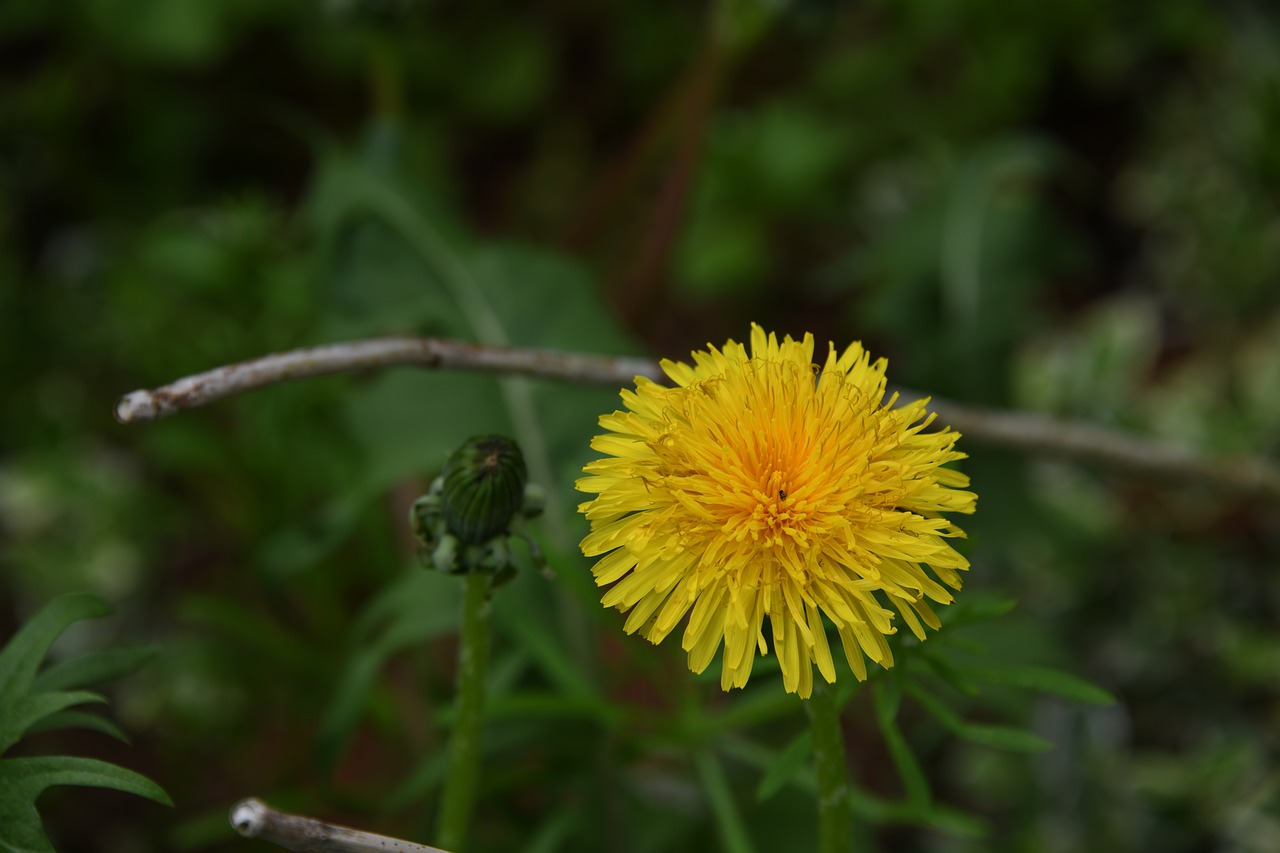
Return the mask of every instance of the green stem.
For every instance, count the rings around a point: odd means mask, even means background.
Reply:
[[[849,788],[847,764],[838,706],[834,688],[816,679],[812,695],[805,705],[810,717],[818,791],[819,853],[849,853],[853,845],[853,822],[848,800]]]
[[[438,822],[436,843],[442,848],[457,853],[464,848],[474,807],[479,778],[485,694],[485,681],[491,642],[489,626],[488,575],[480,572],[466,574],[459,654],[455,722],[451,738],[448,768]]]

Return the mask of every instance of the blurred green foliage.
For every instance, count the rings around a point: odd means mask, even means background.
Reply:
[[[634,643],[602,607],[575,544],[585,531],[571,487],[614,392],[537,382],[406,372],[280,386],[141,428],[109,421],[117,394],[276,349],[397,332],[600,352],[683,356],[693,347],[746,335],[748,322],[843,343],[856,337],[890,359],[891,379],[933,394],[1088,418],[1223,452],[1280,453],[1280,22],[1263,0],[1028,3],[875,0],[523,6],[431,0],[73,0],[0,5],[0,626],[6,636],[56,593],[89,589],[116,606],[108,628],[53,649],[54,656],[137,639],[160,646],[157,660],[110,691],[125,730],[140,734],[125,758],[85,734],[75,747],[141,769],[174,795],[172,813],[108,793],[55,791],[40,802],[60,851],[265,850],[234,838],[224,815],[241,795],[401,836],[428,839],[448,732],[458,594],[454,581],[416,569],[405,512],[459,441],[476,432],[514,435],[551,500],[541,532],[557,581],[526,572],[496,600],[491,722],[475,850],[806,849],[815,835],[803,722],[766,662],[745,692],[722,695],[715,671],[689,678],[679,648]],[[968,446],[980,501],[972,533],[970,588],[909,666],[858,692],[845,718],[866,850],[1272,850],[1280,848],[1280,777],[1276,763],[1280,529],[1274,507]],[[1119,703],[1102,699],[1052,666],[1105,686]]]
[[[75,706],[105,701],[101,695],[80,688],[130,672],[151,656],[148,649],[118,649],[99,651],[49,667],[41,667],[51,644],[69,625],[80,620],[105,615],[107,609],[102,602],[89,594],[59,596],[35,614],[0,650],[0,754],[7,752],[27,735],[41,731],[72,728],[87,729],[125,740],[123,733],[112,722]],[[114,764],[84,757],[39,755],[0,759],[0,848],[10,852],[53,853],[36,806],[36,799],[49,787],[63,785],[93,786],[133,793],[167,805],[171,804],[163,790],[145,777]]]

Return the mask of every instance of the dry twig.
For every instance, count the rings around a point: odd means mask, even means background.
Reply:
[[[441,849],[327,823],[314,818],[289,814],[275,810],[256,798],[239,801],[230,812],[231,824],[242,837],[262,839],[297,853],[448,853]]]
[[[117,402],[115,413],[121,423],[146,422],[278,382],[394,366],[464,370],[622,387],[631,384],[638,375],[662,382],[660,366],[652,360],[523,348],[492,346],[438,339],[397,337],[341,343],[274,354],[196,374],[157,389],[132,391]],[[1060,420],[1033,413],[989,409],[934,399],[929,406],[938,416],[938,422],[953,427],[971,441],[1090,462],[1133,473],[1199,482],[1243,494],[1280,498],[1280,466],[1261,457],[1212,458],[1169,442],[1085,423]],[[904,390],[905,400],[921,396]]]

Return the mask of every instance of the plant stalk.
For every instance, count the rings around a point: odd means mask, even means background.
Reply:
[[[488,591],[490,577],[481,571],[466,574],[458,664],[455,725],[452,733],[447,773],[437,828],[437,843],[445,849],[459,853],[465,848],[478,788],[485,705],[485,682],[491,643]]]
[[[811,725],[817,786],[817,800],[819,824],[819,853],[848,853],[853,847],[853,822],[848,800],[849,788],[847,763],[839,711],[834,688],[816,678],[812,694],[806,703]]]

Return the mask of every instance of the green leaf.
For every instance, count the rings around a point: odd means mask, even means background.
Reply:
[[[270,663],[274,666],[305,676],[313,683],[327,684],[332,674],[332,661],[326,650],[309,643],[230,597],[210,596],[190,596],[182,602],[179,611],[179,619],[185,623],[207,627],[220,632],[229,640],[240,643],[258,659]]]
[[[84,692],[32,692],[37,669],[54,640],[68,626],[77,620],[104,615],[110,611],[101,600],[89,595],[66,595],[53,600],[27,622],[0,652],[0,755],[17,742],[28,729],[42,718],[76,704],[103,700],[95,694]]]
[[[967,724],[956,732],[962,738],[971,742],[1011,752],[1037,753],[1051,750],[1054,746],[1051,742],[1030,732],[1010,726],[987,724]]]
[[[79,658],[63,661],[48,667],[37,676],[32,684],[32,690],[38,692],[79,688],[114,680],[135,671],[155,657],[156,649],[149,647],[114,649],[89,654]]]
[[[930,650],[921,649],[917,654],[912,656],[911,661],[919,660],[923,662],[930,670],[954,689],[966,696],[977,696],[981,691],[964,674],[953,666],[940,655],[934,653]]]
[[[99,694],[81,690],[64,690],[59,688],[78,686],[134,668],[141,660],[136,649],[117,654],[106,652],[52,667],[37,678],[36,673],[51,644],[64,629],[77,620],[105,615],[109,610],[101,600],[89,595],[66,595],[52,601],[31,618],[0,651],[0,753],[4,752],[28,731],[77,726],[99,730],[123,739],[123,733],[112,724],[86,712],[66,710],[84,702],[106,702]],[[166,794],[154,783],[139,774],[105,762],[82,757],[54,756],[0,759],[0,850],[12,853],[53,853],[53,848],[45,834],[35,801],[46,788],[57,785],[82,785],[109,788],[143,796],[164,804],[171,804]]]
[[[874,685],[873,692],[877,722],[899,775],[909,804],[916,809],[927,809],[931,803],[931,793],[924,773],[896,722],[896,715],[901,696],[898,680],[894,678]]]
[[[75,705],[93,702],[105,703],[105,698],[97,694],[86,691],[74,691],[30,694],[22,697],[0,710],[0,744],[3,748],[0,752],[5,751],[16,742],[36,723],[42,719]]]
[[[54,853],[54,849],[45,835],[35,803],[40,794],[50,786],[73,785],[107,788],[138,795],[165,805],[173,805],[166,793],[153,782],[138,773],[98,760],[78,757],[57,756],[0,759],[0,846],[0,850],[16,853]]]
[[[807,766],[813,749],[812,734],[810,730],[805,730],[788,744],[768,768],[757,789],[756,800],[762,802],[770,798],[795,777],[800,770]]]
[[[991,621],[1005,615],[1015,609],[1017,604],[1016,599],[976,598],[962,597],[957,603],[943,610],[942,620],[946,630],[950,631],[962,627]]]
[[[917,685],[910,684],[905,688],[928,711],[950,731],[965,740],[1008,751],[1035,753],[1052,749],[1052,743],[1034,734],[1011,726],[969,723],[961,719],[939,700]]]
[[[1030,665],[1013,664],[981,665],[966,665],[965,672],[979,679],[1053,694],[1084,703],[1102,705],[1115,704],[1117,700],[1113,694],[1085,680],[1053,668]]]
[[[582,821],[582,813],[578,810],[564,810],[560,811],[552,811],[541,825],[533,831],[529,840],[522,848],[521,853],[554,853],[565,848],[568,842],[578,830]]]
[[[778,689],[778,683],[768,678],[757,687],[752,681],[740,695],[735,696],[724,711],[705,718],[708,728],[720,732],[745,728],[794,714],[796,705],[795,696]]]
[[[392,656],[406,649],[419,648],[432,639],[458,630],[461,587],[456,577],[425,571],[415,565],[409,568],[369,602],[356,618],[347,640],[349,650],[342,664],[332,696],[322,714],[317,733],[318,757],[324,766],[331,767],[340,757],[352,733],[369,708],[378,686],[378,678]]]
[[[128,743],[129,739],[123,731],[111,721],[96,714],[75,710],[65,710],[46,717],[33,725],[27,730],[29,734],[64,729],[82,729],[95,731],[108,735],[123,743]]]
[[[493,601],[495,628],[505,634],[512,645],[519,648],[554,686],[567,696],[595,704],[603,717],[617,720],[621,712],[604,697],[598,685],[576,664],[560,625],[557,612],[553,610],[550,592],[538,577],[520,576]]]
[[[694,754],[694,760],[702,786],[707,796],[715,819],[722,844],[721,848],[729,853],[752,853],[753,849],[742,817],[735,803],[721,764],[713,754],[706,750],[700,750]]]
[[[608,707],[590,698],[577,697],[546,691],[520,691],[491,699],[486,708],[486,717],[493,719],[573,718],[595,721],[607,726],[618,721],[618,713],[604,713]],[[440,714],[441,720],[451,720],[452,714],[446,711]]]
[[[417,286],[411,291],[384,294],[385,304],[397,305],[395,323],[403,328],[405,305],[431,305],[416,321],[432,334],[474,340],[487,345],[511,345],[618,353],[632,348],[584,268],[556,254],[524,246],[487,244],[477,251],[454,233],[430,199],[413,194],[404,181],[378,173],[339,153],[323,160],[312,211],[323,234],[341,252],[341,233],[372,228],[395,239],[382,243],[379,255],[401,257],[398,279]],[[352,420],[376,419],[365,431],[407,450],[414,462],[436,465],[466,435],[495,430],[506,431],[520,443],[528,465],[529,480],[546,488],[549,501],[543,524],[553,545],[563,549],[570,539],[564,519],[573,512],[573,502],[560,499],[558,473],[579,470],[588,457],[587,439],[598,416],[617,404],[616,391],[510,378],[405,375],[403,379],[390,376],[375,381],[370,388],[395,381],[399,416],[392,421],[379,412],[352,405]],[[406,468],[405,455],[383,453],[381,440],[367,443],[378,469],[398,478]],[[386,275],[359,288],[368,299],[381,294]],[[382,332],[385,321],[361,333]],[[414,448],[433,447],[429,455]]]
[[[914,812],[911,806],[904,802],[893,801],[878,797],[870,793],[851,786],[848,796],[849,805],[858,821],[869,824],[881,824],[905,822],[912,820]]]
[[[30,690],[37,670],[52,643],[70,624],[83,619],[106,616],[110,611],[106,604],[96,597],[85,594],[73,594],[59,597],[48,604],[25,624],[0,652],[0,707],[7,707]]]
[[[935,804],[924,812],[916,815],[916,819],[933,829],[958,837],[976,839],[985,837],[988,831],[985,822],[980,818],[966,812]]]
[[[901,702],[901,683],[897,677],[891,677],[873,682],[873,691],[874,709],[878,724],[882,726],[890,724],[895,720]]]
[[[853,789],[848,796],[850,807],[858,819],[868,824],[921,824],[945,833],[966,838],[980,838],[986,835],[986,827],[982,820],[964,812],[936,804],[922,809],[907,802],[886,800],[861,790]]]

